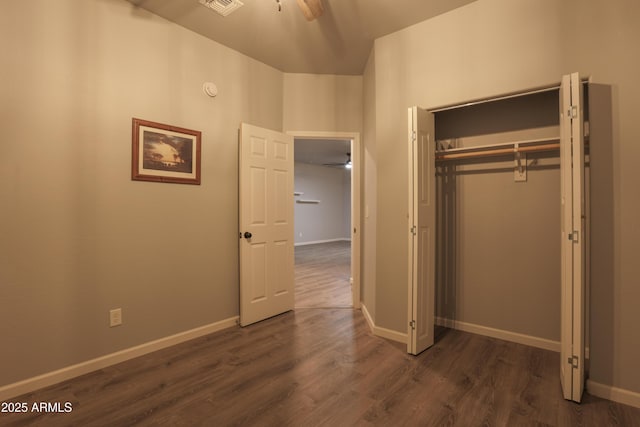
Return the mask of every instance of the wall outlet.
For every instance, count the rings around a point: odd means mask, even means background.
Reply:
[[[110,316],[110,327],[113,327],[118,326],[122,324],[122,311],[121,307],[116,309],[110,310],[109,314]]]

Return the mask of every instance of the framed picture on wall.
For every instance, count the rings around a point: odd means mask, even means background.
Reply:
[[[200,162],[201,158],[201,132],[164,124],[133,118],[132,123],[132,180],[136,180],[199,185],[201,180]]]

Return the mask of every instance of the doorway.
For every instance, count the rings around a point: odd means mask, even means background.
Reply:
[[[359,137],[358,133],[292,132],[294,138],[294,176],[295,296],[295,308],[359,308],[360,302],[360,196],[360,156]]]

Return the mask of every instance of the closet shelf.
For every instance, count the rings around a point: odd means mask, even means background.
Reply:
[[[435,151],[436,161],[443,161],[482,157],[499,156],[514,154],[551,151],[559,150],[560,146],[558,137],[554,138],[548,138],[527,140],[505,143],[485,145],[472,147],[456,148]]]

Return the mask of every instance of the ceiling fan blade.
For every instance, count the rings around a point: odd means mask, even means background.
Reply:
[[[322,3],[322,0],[296,0],[305,17],[307,21],[311,21],[319,17],[323,14],[324,10]]]
[[[346,153],[347,157],[347,159],[345,162],[331,163],[323,163],[323,166],[339,166],[344,167],[351,164],[351,158],[350,153]]]

